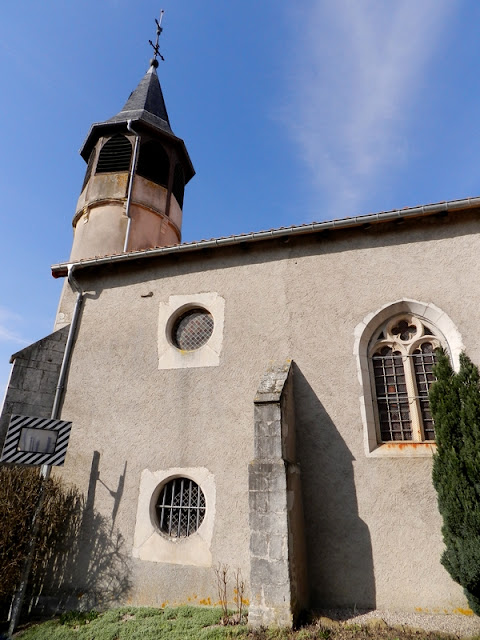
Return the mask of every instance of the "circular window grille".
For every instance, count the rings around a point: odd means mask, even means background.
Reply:
[[[198,349],[206,343],[212,335],[214,324],[212,315],[206,310],[197,308],[189,311],[181,316],[174,325],[173,334],[173,340],[176,347],[182,350],[189,351]]]
[[[173,538],[187,537],[196,531],[204,520],[206,505],[204,494],[198,485],[189,478],[174,478],[164,486],[157,501],[156,508],[159,526],[162,532]]]

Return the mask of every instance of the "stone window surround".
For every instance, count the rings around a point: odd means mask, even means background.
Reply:
[[[356,358],[357,366],[357,373],[362,392],[359,399],[364,432],[364,445],[366,457],[430,457],[436,449],[435,444],[430,442],[412,442],[408,441],[379,443],[377,433],[374,398],[371,388],[371,375],[368,354],[369,345],[373,336],[380,326],[390,318],[404,314],[412,314],[436,328],[440,335],[444,336],[455,371],[459,370],[459,357],[464,348],[460,332],[450,318],[439,308],[432,303],[426,303],[409,299],[402,299],[386,304],[368,315],[356,326],[354,333],[354,346],[353,353]]]
[[[215,292],[169,296],[168,302],[162,302],[159,309],[158,340],[159,370],[218,366],[220,362],[220,357],[223,341],[224,315],[225,300]],[[172,336],[172,332],[177,319],[186,312],[195,308],[204,308],[213,316],[214,326],[212,334],[208,341],[198,349],[190,351],[183,351],[175,347]]]
[[[145,561],[208,567],[212,566],[211,546],[215,514],[216,491],[214,477],[206,468],[171,468],[163,470],[152,471],[145,469],[141,475],[132,556]],[[191,479],[199,485],[205,497],[206,509],[204,518],[198,529],[188,537],[174,538],[162,533],[157,522],[156,504],[161,491],[165,484],[176,477],[185,477]]]

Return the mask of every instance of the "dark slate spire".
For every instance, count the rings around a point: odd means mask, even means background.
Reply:
[[[130,120],[134,130],[158,139],[166,139],[178,149],[179,156],[182,160],[186,184],[193,176],[195,172],[183,141],[174,134],[171,128],[163,96],[156,69],[159,63],[153,59],[150,67],[135,89],[130,95],[122,110],[110,119],[92,125],[85,141],[79,152],[87,163],[91,152],[100,136],[106,136],[121,132],[127,133],[127,124]]]
[[[173,133],[171,129],[162,91],[160,85],[155,67],[153,64],[149,69],[136,88],[130,95],[126,103],[120,112],[115,116],[107,121],[112,123],[130,120],[143,120],[169,133]]]
[[[164,59],[159,49],[159,38],[163,30],[161,26],[164,10],[160,14],[160,20],[155,20],[156,26],[156,42],[149,41],[154,53],[148,70],[128,99],[121,111],[111,118],[105,121],[93,124],[80,151],[81,155],[87,163],[93,149],[102,136],[109,137],[119,133],[141,136],[160,141],[168,147],[176,150],[176,157],[183,170],[184,185],[192,178],[195,172],[183,140],[175,136],[171,128],[162,91],[156,71],[159,63],[157,58]]]

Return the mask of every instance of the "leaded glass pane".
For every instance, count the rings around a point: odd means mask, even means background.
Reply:
[[[435,440],[435,434],[433,421],[430,410],[428,393],[431,385],[435,379],[433,372],[433,368],[436,362],[435,350],[433,344],[429,342],[425,342],[417,348],[412,356],[413,360],[417,390],[419,401],[425,440]]]
[[[398,351],[394,351],[391,347],[385,346],[375,353],[372,359],[380,426],[380,436],[382,441],[401,441],[412,440],[412,428],[403,361],[402,356]]]

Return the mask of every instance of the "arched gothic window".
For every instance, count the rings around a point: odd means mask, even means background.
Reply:
[[[433,368],[436,361],[435,350],[441,346],[446,346],[439,333],[432,324],[412,314],[402,314],[386,321],[373,335],[368,351],[377,427],[377,438],[380,443],[395,441],[423,442],[434,441],[435,435],[432,417],[430,413],[428,391],[434,379]]]

